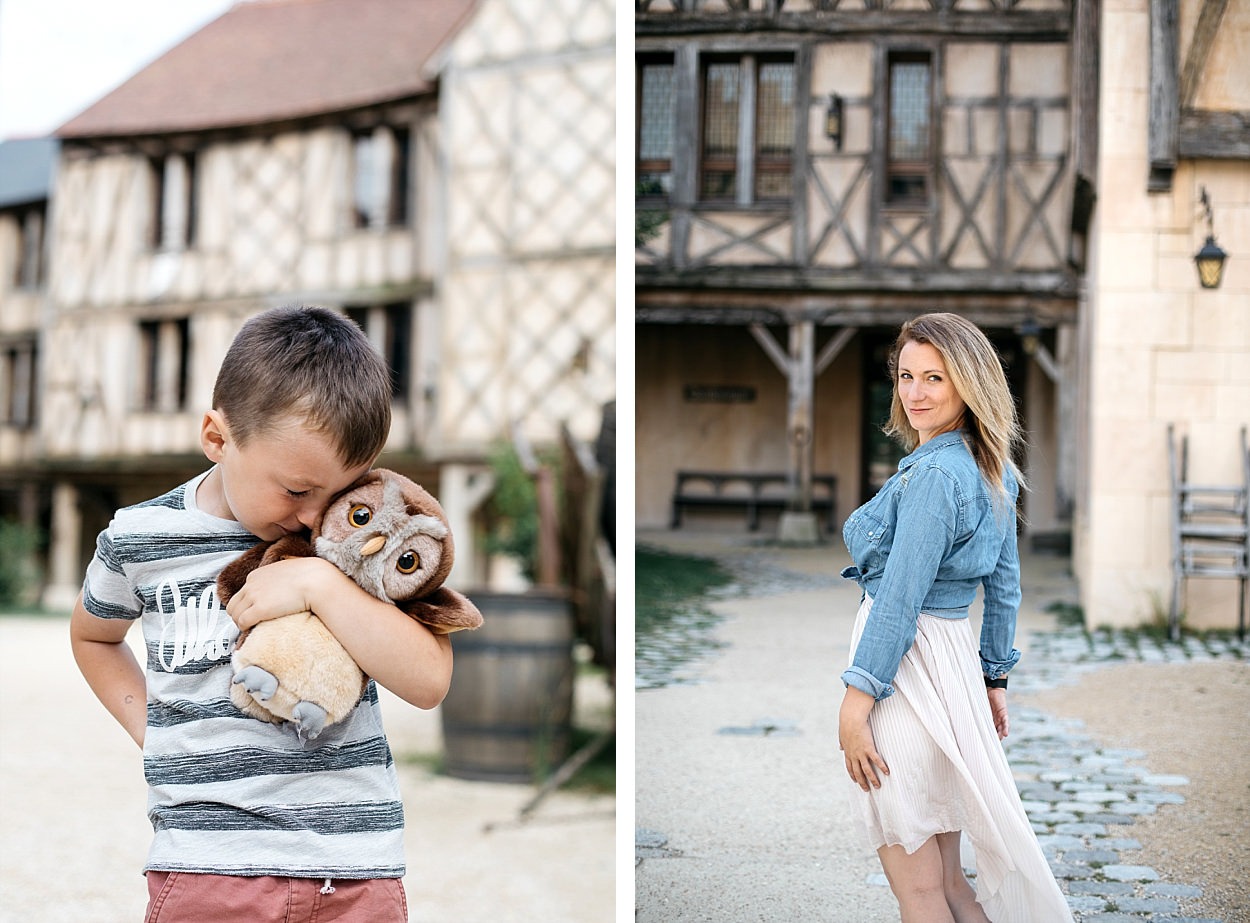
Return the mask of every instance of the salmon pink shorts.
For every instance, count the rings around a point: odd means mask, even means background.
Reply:
[[[151,871],[146,874],[150,900],[144,923],[341,923],[407,923],[408,917],[405,893],[400,879],[336,880],[275,877],[271,876],[244,877],[176,872]]]

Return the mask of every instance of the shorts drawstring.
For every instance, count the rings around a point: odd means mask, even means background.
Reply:
[[[319,893],[323,894],[331,894],[335,892],[335,888],[332,886],[330,878],[326,878],[324,884]]]

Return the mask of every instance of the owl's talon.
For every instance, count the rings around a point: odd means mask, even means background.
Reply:
[[[326,710],[313,702],[301,701],[296,704],[292,710],[293,720],[297,728],[297,733],[300,739],[315,739],[325,727],[328,717]]]
[[[232,682],[243,685],[247,692],[255,699],[260,702],[268,701],[277,691],[279,684],[278,679],[272,674],[255,665],[250,665],[237,672],[234,676]]]

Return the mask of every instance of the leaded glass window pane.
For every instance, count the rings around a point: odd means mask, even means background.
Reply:
[[[704,98],[702,194],[706,198],[733,198],[736,192],[736,170],[739,132],[740,68],[739,61],[710,63],[706,69]]]
[[[791,161],[793,153],[795,130],[795,75],[793,62],[764,61],[759,67],[756,134],[757,158],[755,193],[757,199],[788,198],[791,193]]]
[[[671,163],[673,152],[676,96],[674,66],[670,63],[644,63],[640,69],[639,133],[638,168],[636,179],[640,195],[667,195],[671,190]]]
[[[931,86],[932,70],[930,55],[924,52],[902,52],[889,56],[889,111],[886,188],[886,204],[908,208],[923,208],[929,205],[932,165],[931,120]]]

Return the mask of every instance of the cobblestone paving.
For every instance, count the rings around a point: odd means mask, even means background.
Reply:
[[[1018,709],[1013,715],[1012,734],[1005,745],[1023,804],[1078,923],[1137,923],[1144,920],[1172,923],[1222,923],[1212,919],[1183,916],[1182,899],[1201,896],[1201,889],[1186,883],[1165,881],[1152,867],[1127,862],[1122,854],[1142,847],[1131,835],[1135,818],[1154,813],[1160,805],[1184,803],[1185,776],[1153,774],[1136,764],[1147,756],[1143,751],[1105,748],[1085,733],[1081,721],[1057,718],[1036,710]],[[1032,635],[1028,666],[1013,673],[1013,691],[1034,691],[1075,682],[1082,673],[1118,662],[1203,662],[1247,659],[1250,647],[1234,640],[1185,638],[1181,643],[1161,642],[1141,633],[1102,629],[1088,634],[1080,629],[1064,628]]]

